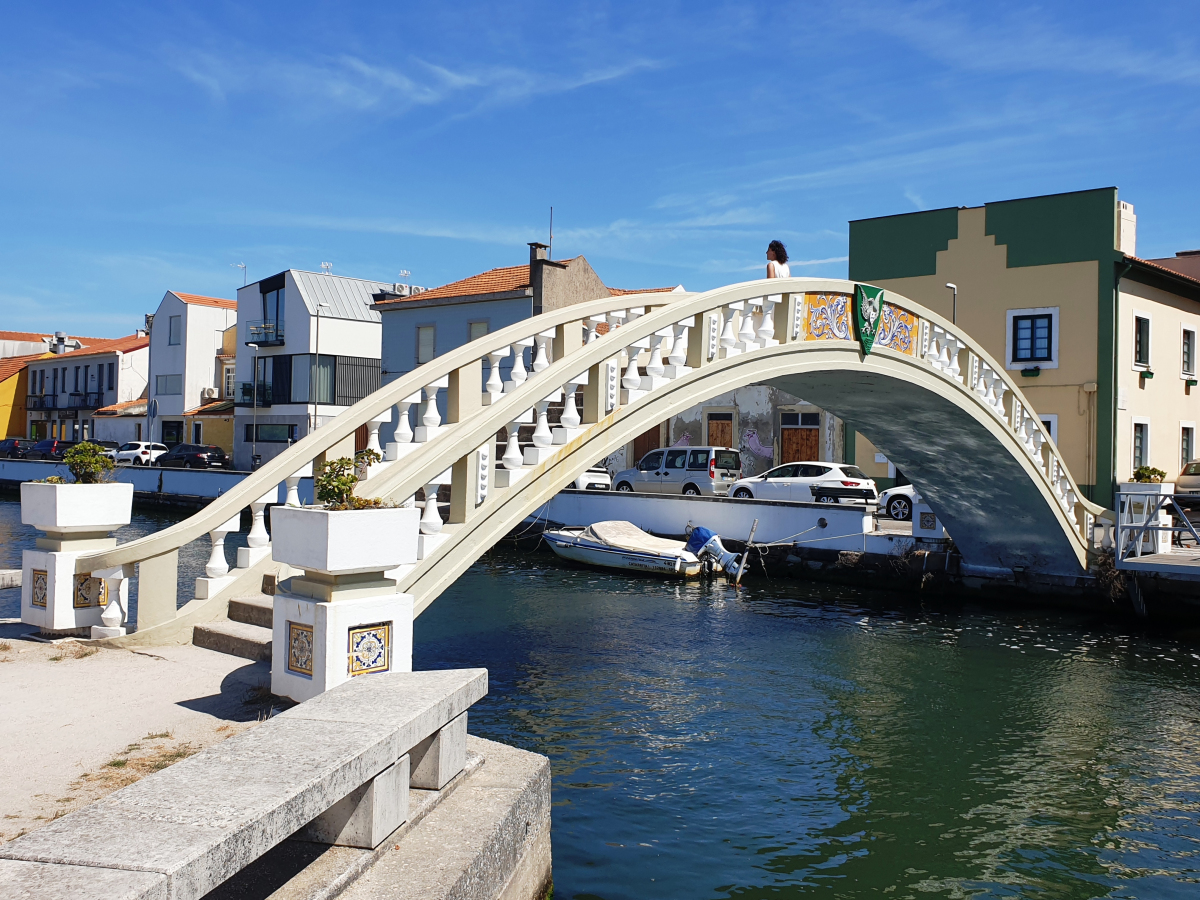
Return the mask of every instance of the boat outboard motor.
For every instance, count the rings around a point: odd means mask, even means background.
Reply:
[[[684,549],[693,553],[699,558],[707,556],[713,558],[727,575],[736,577],[739,567],[739,555],[725,549],[718,535],[706,528],[695,526]]]

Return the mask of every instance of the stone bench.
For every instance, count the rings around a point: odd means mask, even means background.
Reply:
[[[114,900],[197,900],[301,828],[304,839],[373,849],[407,819],[408,787],[439,790],[464,768],[466,757],[467,709],[488,692],[485,668],[368,675],[356,678],[236,736],[0,847],[0,895],[6,899],[51,897]]]

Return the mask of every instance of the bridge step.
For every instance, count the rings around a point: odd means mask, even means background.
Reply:
[[[252,660],[271,661],[272,632],[269,628],[238,621],[218,621],[195,626],[193,630],[193,644],[211,650]]]
[[[273,623],[273,599],[266,595],[257,595],[231,599],[229,603],[228,618],[233,621],[244,623],[270,629]]]

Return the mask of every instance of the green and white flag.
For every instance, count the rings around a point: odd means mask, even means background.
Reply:
[[[855,294],[855,317],[859,339],[865,355],[871,352],[880,325],[882,312],[884,289],[857,284]]]

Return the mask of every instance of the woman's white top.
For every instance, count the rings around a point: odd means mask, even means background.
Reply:
[[[771,270],[771,277],[778,278],[786,278],[790,277],[790,267],[785,263],[781,263],[775,260],[769,260],[768,265]]]

